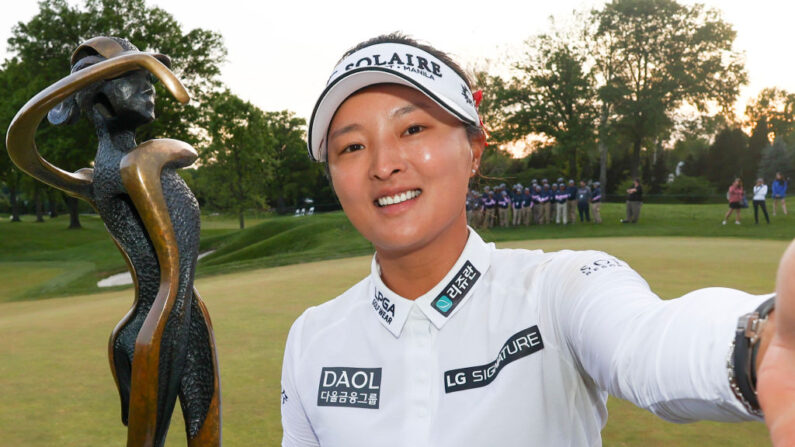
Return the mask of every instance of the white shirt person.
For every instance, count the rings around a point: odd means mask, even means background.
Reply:
[[[600,445],[599,433],[607,417],[604,403],[608,392],[630,400],[670,421],[760,419],[752,375],[758,376],[759,396],[774,441],[786,446],[795,443],[795,378],[795,249],[789,248],[780,267],[775,311],[759,310],[767,325],[748,327],[758,349],[736,328],[739,318],[767,299],[728,289],[704,289],[675,300],[661,301],[625,262],[600,252],[543,252],[522,250],[497,250],[466,225],[465,201],[469,180],[477,174],[486,139],[477,111],[480,93],[473,93],[463,71],[443,53],[397,34],[366,41],[347,53],[334,70],[313,112],[308,131],[310,156],[327,164],[331,182],[348,219],[376,249],[369,276],[333,301],[307,310],[293,325],[286,345],[282,381],[282,417],[285,446],[407,445],[412,446],[539,445]],[[742,360],[756,358],[749,375],[735,357]]]

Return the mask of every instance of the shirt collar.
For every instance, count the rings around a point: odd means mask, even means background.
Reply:
[[[464,249],[454,265],[440,282],[427,292],[413,301],[405,298],[390,290],[381,280],[380,268],[374,254],[371,264],[370,308],[374,315],[394,336],[399,337],[413,306],[417,306],[438,330],[464,305],[489,268],[491,253],[494,248],[493,242],[488,244],[469,226],[469,235]]]

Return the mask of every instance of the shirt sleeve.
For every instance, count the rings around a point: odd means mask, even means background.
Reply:
[[[735,421],[762,420],[747,412],[731,391],[728,380],[727,358],[737,321],[740,316],[753,310],[770,295],[756,296],[728,288],[709,288],[694,291],[676,299],[663,301],[651,291],[647,283],[623,261],[602,252],[569,252],[558,253],[546,266],[545,277],[555,278],[559,281],[545,281],[544,288],[549,315],[581,372],[589,377],[602,389],[672,422],[690,422],[700,420]]]
[[[281,385],[282,389],[281,396],[281,411],[283,432],[282,447],[291,447],[319,446],[319,442],[304,409],[296,384],[294,374],[297,370],[297,361],[300,356],[300,336],[304,318],[302,314],[293,325],[288,335],[283,362]]]

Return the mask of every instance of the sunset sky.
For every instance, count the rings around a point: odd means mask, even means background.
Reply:
[[[600,6],[605,2],[575,0],[539,1],[493,0],[477,2],[441,2],[402,0],[384,8],[387,3],[362,0],[330,2],[218,0],[150,0],[148,4],[159,6],[172,14],[186,29],[198,27],[214,30],[222,34],[229,52],[227,61],[222,65],[222,80],[236,94],[265,110],[289,109],[308,119],[316,98],[340,55],[351,46],[370,37],[387,32],[400,30],[450,53],[464,66],[492,64],[518,53],[527,37],[550,30],[549,16],[555,16],[558,21],[566,21],[574,10],[585,10]],[[786,50],[792,47],[792,23],[795,18],[795,2],[785,1],[710,0],[701,3],[720,9],[725,20],[733,25],[738,33],[735,48],[746,53],[746,66],[750,82],[742,91],[737,109],[742,113],[745,102],[765,87],[777,86],[795,92],[795,59]],[[0,59],[6,58],[5,44],[15,23],[28,20],[39,10],[36,0],[4,2],[0,16]]]

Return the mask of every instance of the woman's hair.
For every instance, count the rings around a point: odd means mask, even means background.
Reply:
[[[450,67],[453,71],[463,79],[469,89],[472,90],[472,83],[471,79],[467,74],[448,54],[433,47],[427,44],[422,43],[398,31],[378,36],[362,42],[353,47],[344,53],[338,62],[339,63],[347,57],[363,48],[376,44],[387,43],[395,43],[413,46],[433,55]],[[464,126],[467,136],[471,140],[478,138],[484,135],[484,130],[478,125],[462,122]],[[334,188],[329,169],[328,160],[323,162],[326,176],[334,193]]]

